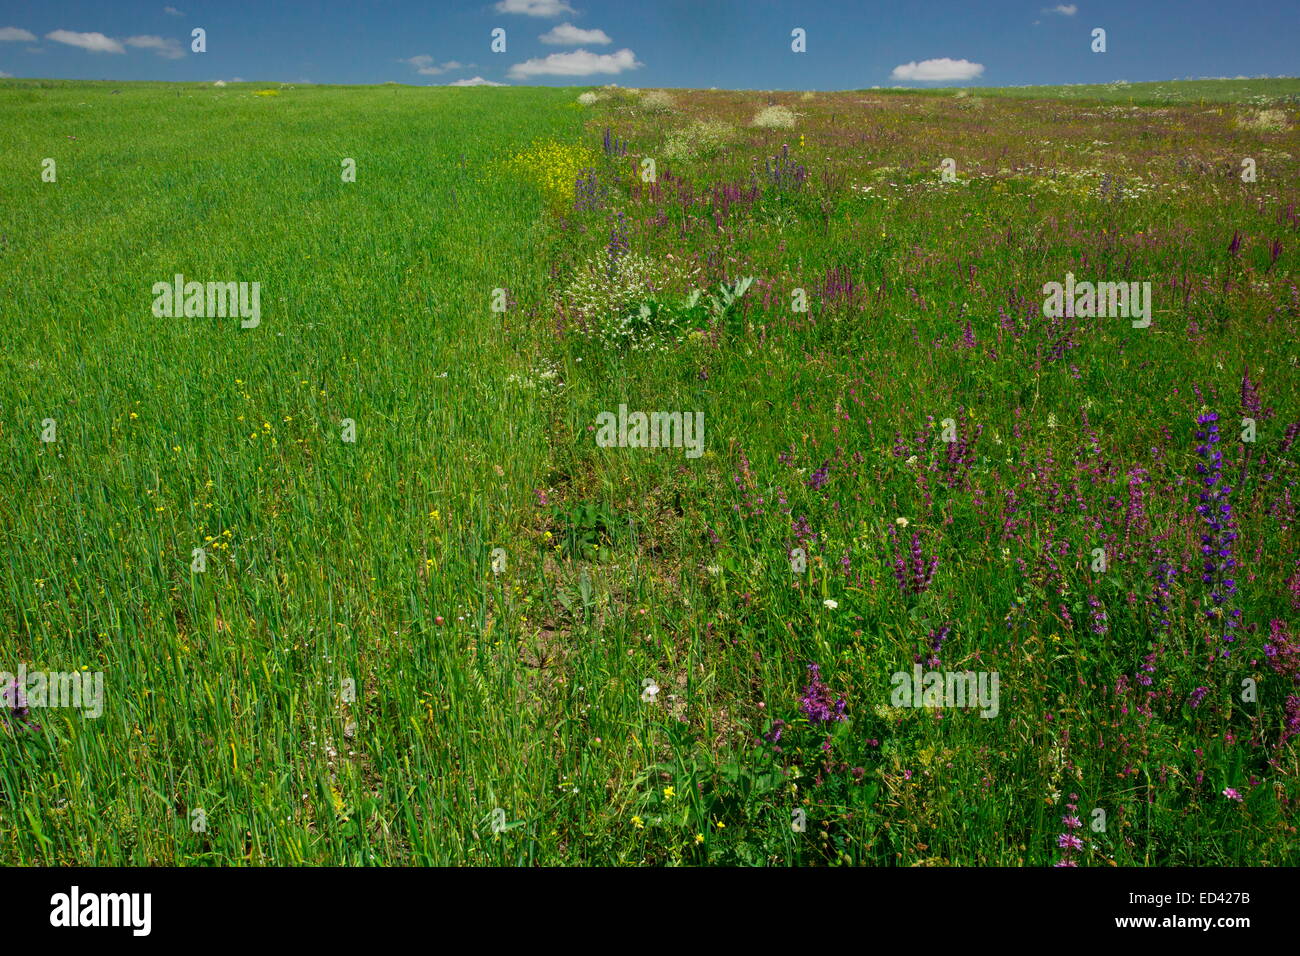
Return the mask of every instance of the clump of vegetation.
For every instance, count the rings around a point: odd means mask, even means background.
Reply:
[[[735,141],[737,130],[732,126],[719,120],[702,120],[671,131],[666,138],[662,154],[668,159],[681,162],[699,159],[706,160],[712,158],[721,150]]]
[[[540,187],[553,205],[562,207],[574,203],[576,185],[583,171],[595,165],[598,155],[595,150],[583,145],[548,141],[534,141],[524,148],[512,153],[507,160],[508,167],[518,175]]]
[[[675,102],[672,96],[664,90],[651,90],[641,96],[640,105],[642,110],[651,114],[663,114],[672,112],[675,107]]]
[[[617,257],[601,256],[588,258],[572,277],[562,296],[562,306],[568,314],[580,321],[583,327],[599,335],[621,321],[633,306],[652,294],[657,286],[662,284],[660,267],[648,257],[634,253],[629,253]]]
[[[549,529],[556,553],[567,560],[595,562],[610,560],[614,552],[625,550],[634,538],[636,523],[635,519],[619,514],[617,509],[604,502],[582,501],[566,506],[554,506],[550,509],[551,525]]]
[[[613,257],[588,259],[572,278],[561,299],[562,309],[575,320],[581,335],[605,348],[620,350],[665,350],[695,332],[713,328],[734,334],[742,332],[738,304],[754,283],[752,277],[721,283],[709,292],[697,289],[676,297],[665,291],[672,280],[663,268],[646,256],[628,253]]]
[[[762,128],[778,128],[782,129],[793,128],[796,124],[796,114],[786,106],[774,105],[763,108],[755,115],[751,125]]]
[[[1291,128],[1286,113],[1283,109],[1264,109],[1238,117],[1238,124],[1247,129],[1264,132],[1283,132]]]

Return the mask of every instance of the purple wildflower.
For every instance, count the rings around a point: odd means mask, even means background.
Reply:
[[[822,302],[828,306],[843,304],[853,305],[858,290],[847,267],[834,267],[827,270],[826,277],[821,294]]]
[[[1280,239],[1273,239],[1270,245],[1270,263],[1265,272],[1269,272],[1280,256],[1282,252],[1282,243]]]
[[[789,145],[783,145],[781,153],[767,160],[766,165],[766,171],[769,179],[778,189],[795,188],[801,187],[807,177],[807,172],[804,166],[795,162],[790,156]]]
[[[1300,641],[1292,637],[1285,622],[1275,618],[1270,623],[1270,634],[1264,650],[1268,665],[1280,676],[1300,686]]]
[[[621,258],[627,254],[629,250],[628,230],[624,213],[620,210],[615,214],[607,247],[608,264],[609,274],[611,278],[618,273],[618,264]]]
[[[11,679],[0,692],[0,728],[22,730],[39,729],[39,725],[30,722],[30,710],[23,689],[16,679]]]
[[[1092,611],[1093,624],[1092,629],[1093,633],[1100,635],[1105,635],[1108,631],[1108,618],[1104,607],[1095,595],[1088,595],[1087,602]]]
[[[1059,867],[1074,867],[1078,864],[1071,858],[1074,851],[1083,849],[1083,841],[1072,832],[1081,828],[1082,823],[1077,815],[1078,805],[1078,795],[1071,792],[1066,807],[1069,812],[1062,816],[1062,822],[1067,831],[1057,836],[1057,846],[1064,851],[1062,858],[1054,866]]]
[[[1258,389],[1258,384],[1250,379],[1248,366],[1244,368],[1241,387],[1241,406],[1243,411],[1253,416],[1259,416],[1261,405]]]
[[[626,141],[621,140],[616,136],[612,132],[607,126],[604,131],[603,144],[603,149],[606,156],[626,156],[628,145]]]
[[[1285,728],[1279,746],[1286,744],[1293,737],[1300,736],[1300,695],[1289,695],[1285,703]]]
[[[894,558],[894,574],[897,584],[904,595],[920,595],[929,589],[939,561],[937,555],[931,556],[928,561],[925,559],[919,534],[914,532],[911,539],[910,551],[906,556],[900,551]],[[892,526],[889,531],[892,537],[897,535]]]
[[[937,631],[931,630],[928,635],[928,645],[929,657],[925,658],[920,654],[914,656],[914,660],[918,663],[923,663],[927,668],[938,669],[941,665],[940,655],[943,645],[951,632],[951,624],[945,623]]]
[[[779,719],[774,719],[768,732],[762,736],[765,740],[774,745],[779,743],[784,729],[786,725],[786,721]]]
[[[597,210],[603,208],[609,192],[608,187],[600,182],[598,171],[592,167],[581,170],[575,180],[575,190],[574,209],[578,211],[587,210]]]
[[[814,724],[841,721],[845,719],[846,702],[843,697],[833,700],[833,695],[821,680],[819,664],[808,664],[811,682],[804,689],[800,704],[801,712]]]
[[[1202,581],[1210,590],[1206,617],[1221,624],[1220,637],[1226,644],[1236,639],[1232,629],[1238,626],[1241,613],[1239,609],[1226,610],[1224,606],[1237,590],[1235,580],[1231,575],[1236,563],[1232,555],[1232,544],[1236,539],[1230,502],[1231,487],[1222,483],[1222,454],[1217,446],[1220,441],[1216,413],[1210,411],[1196,419],[1200,427],[1195,436],[1201,444],[1195,449],[1202,460],[1197,465],[1197,473],[1202,476],[1203,489],[1198,496],[1200,503],[1195,510],[1204,519],[1206,530],[1201,536]],[[1223,656],[1229,656],[1229,650],[1224,648]]]

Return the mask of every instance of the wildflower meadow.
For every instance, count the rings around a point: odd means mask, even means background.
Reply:
[[[1300,397],[1300,80],[1254,80],[1032,88],[784,92],[584,87],[442,87],[0,79],[0,307],[9,319],[0,361],[0,843],[10,864],[112,866],[308,865],[1258,867],[1300,864]]]

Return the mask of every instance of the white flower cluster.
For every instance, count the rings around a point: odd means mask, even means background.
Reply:
[[[763,128],[777,128],[784,129],[793,128],[796,124],[797,115],[787,107],[776,105],[766,107],[759,111],[752,120],[752,125]]]
[[[1281,109],[1266,109],[1257,111],[1252,115],[1238,116],[1238,125],[1248,129],[1266,132],[1286,132],[1290,127],[1286,112]]]
[[[653,295],[659,276],[659,269],[651,258],[628,252],[619,258],[612,268],[607,257],[589,258],[575,275],[564,293],[565,302],[570,312],[580,319],[583,334],[613,348],[638,348],[653,347],[659,343],[641,341],[634,319],[638,316],[638,305]]]
[[[532,367],[527,375],[522,375],[514,373],[507,377],[507,383],[526,390],[535,390],[544,395],[552,393],[562,385],[559,375],[559,368],[555,364],[545,361],[539,365]]]
[[[711,121],[698,121],[689,126],[673,130],[667,134],[662,154],[672,161],[687,161],[697,158],[706,159],[710,158],[719,152],[734,140],[736,131],[725,122]]]
[[[661,90],[652,90],[642,94],[640,105],[643,110],[652,113],[665,113],[672,112],[675,107],[675,103],[671,95]]]

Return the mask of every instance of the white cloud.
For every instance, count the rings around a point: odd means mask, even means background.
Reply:
[[[967,80],[980,76],[984,70],[984,66],[964,59],[956,60],[945,57],[918,62],[914,61],[894,67],[890,79],[905,81],[952,81]]]
[[[460,79],[445,85],[458,87],[495,86],[493,87],[506,86],[507,84],[495,82],[487,80],[480,76],[476,76],[468,79]]]
[[[1072,17],[1077,13],[1078,9],[1077,4],[1059,4],[1053,7],[1043,9],[1042,13],[1053,13],[1068,17]]]
[[[186,55],[178,40],[151,35],[141,35],[126,38],[125,45],[133,47],[154,50],[159,56],[169,59],[177,59],[182,58]]]
[[[81,48],[93,52],[126,53],[121,43],[98,32],[78,32],[59,29],[46,34],[46,39],[57,42]]]
[[[35,42],[37,38],[34,34],[24,29],[13,27],[0,28],[0,42],[6,41],[13,42]]]
[[[535,58],[511,66],[508,75],[510,79],[523,79],[535,76],[587,76],[597,74],[616,74],[643,66],[630,49],[623,49],[612,54],[597,54],[581,49],[572,52],[552,54],[544,58]]]
[[[12,78],[12,74],[6,72],[0,71],[0,79],[5,78]]]
[[[165,6],[163,12],[168,15],[175,16],[184,16],[183,12],[172,6]]]
[[[577,12],[563,0],[501,0],[493,8],[499,13],[519,14],[537,17],[551,17],[558,16],[563,13],[573,13]]]
[[[578,46],[583,44],[604,45],[612,43],[612,39],[602,30],[598,29],[584,30],[566,22],[553,28],[546,33],[541,35],[539,39],[543,44],[554,45]]]
[[[465,65],[457,61],[451,61],[441,64],[437,64],[432,56],[422,54],[398,61],[412,65],[420,75],[437,75],[454,70],[463,69]]]

